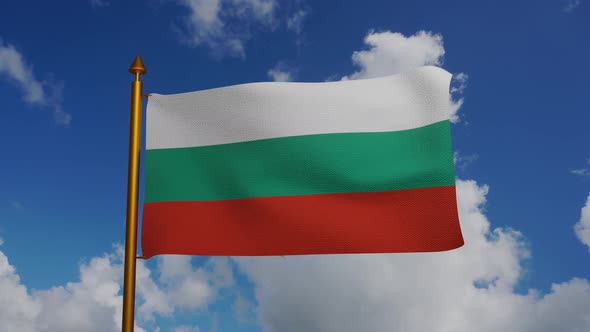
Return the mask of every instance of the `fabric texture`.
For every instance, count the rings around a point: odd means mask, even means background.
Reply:
[[[254,83],[172,95],[152,94],[148,101],[146,123],[145,190],[141,240],[143,256],[147,258],[161,254],[208,255],[275,255],[449,251],[463,244],[457,213],[454,170],[449,117],[449,87],[451,75],[441,68],[427,66],[402,74],[373,79],[318,83]]]

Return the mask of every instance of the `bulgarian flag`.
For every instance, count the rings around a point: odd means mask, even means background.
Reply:
[[[240,256],[361,253],[424,252],[450,250],[463,245],[456,204],[455,180],[449,118],[449,89],[451,74],[441,68],[426,66],[402,74],[372,79],[317,83],[253,83],[172,95],[152,94],[147,103],[145,173],[145,190],[142,223],[141,246],[145,258],[163,254]]]

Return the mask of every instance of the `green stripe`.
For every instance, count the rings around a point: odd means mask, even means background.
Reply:
[[[200,147],[146,150],[145,163],[146,171],[145,202],[215,200],[260,197],[355,192],[368,192],[455,185],[449,121],[442,121],[437,123],[414,129],[393,132],[324,134],[288,137]]]

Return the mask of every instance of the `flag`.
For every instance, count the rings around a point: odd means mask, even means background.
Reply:
[[[146,115],[145,185],[141,241],[143,256],[147,258],[161,254],[245,256],[316,254],[420,252],[451,250],[463,245],[456,204],[455,180],[449,118],[449,89],[451,74],[441,68],[426,66],[402,74],[371,79],[316,83],[268,82],[244,84],[201,91],[168,95],[152,94],[148,100]]]

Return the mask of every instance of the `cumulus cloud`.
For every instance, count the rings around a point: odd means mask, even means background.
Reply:
[[[523,273],[522,263],[529,257],[529,249],[520,232],[505,228],[492,228],[484,212],[488,187],[472,181],[457,180],[458,205],[465,245],[453,251],[433,253],[376,255],[292,256],[285,259],[274,257],[245,257],[235,258],[239,266],[254,281],[260,321],[264,331],[416,331],[557,331],[580,331],[590,329],[590,283],[582,278],[553,285],[550,293],[543,296],[533,289],[523,295],[513,291]]]
[[[287,71],[283,71],[276,69],[270,69],[267,73],[268,75],[273,81],[278,82],[287,82],[292,80],[291,75],[291,73]]]
[[[396,74],[418,67],[429,65],[442,66],[445,53],[442,35],[426,31],[421,31],[407,37],[400,33],[390,31],[378,32],[370,31],[363,41],[369,49],[353,52],[352,59],[354,65],[358,67],[357,71],[341,78],[344,80],[351,79],[364,79]],[[449,107],[450,121],[459,122],[458,112],[464,102],[462,95],[467,85],[468,75],[462,72],[454,75],[451,84],[451,97]]]
[[[27,104],[51,108],[53,112],[55,120],[58,124],[66,126],[70,124],[71,120],[71,115],[63,111],[61,98],[63,87],[63,83],[50,80],[43,82],[39,81],[35,76],[31,66],[26,63],[22,54],[11,44],[5,44],[0,38],[0,76],[5,78],[16,85],[22,90],[24,99]]]
[[[122,298],[118,294],[120,287],[120,276],[122,272],[122,267],[115,256],[109,255],[94,258],[80,267],[80,281],[72,282],[45,290],[37,290],[29,291],[21,282],[15,268],[9,262],[6,256],[0,252],[0,309],[0,322],[4,331],[19,331],[24,332],[33,331],[62,332],[75,331],[120,331],[121,306]],[[145,331],[138,327],[137,331]]]
[[[285,65],[281,63],[280,63],[275,66],[275,67],[268,70],[267,74],[273,81],[278,82],[285,82],[292,81],[293,77],[293,76],[292,72],[288,69],[287,69]]]
[[[245,43],[250,37],[248,26],[255,24],[271,27],[275,19],[275,11],[277,4],[275,0],[179,0],[180,4],[189,10],[189,15],[184,18],[183,26],[179,30],[182,41],[193,47],[204,45],[210,48],[215,56],[224,56],[222,55],[245,57]],[[232,24],[227,24],[230,19]]]
[[[357,79],[370,78],[395,74],[409,70],[419,66],[430,65],[441,66],[445,52],[442,35],[424,31],[420,31],[411,36],[407,37],[400,33],[387,31],[383,32],[371,32],[365,37],[364,42],[369,48],[368,50],[355,51],[352,56],[353,63],[360,69],[350,75],[344,77],[347,79]]]
[[[14,331],[31,332],[35,331],[36,327],[33,320],[38,316],[41,310],[41,306],[39,302],[28,295],[27,290],[20,282],[20,278],[16,273],[15,268],[9,264],[7,257],[0,251],[0,292],[2,295],[0,298],[0,322],[2,322],[2,326],[5,331]]]
[[[196,308],[201,307],[208,303],[212,298],[214,294],[212,287],[210,287],[207,273],[204,269],[200,268],[193,269],[188,256],[174,256],[159,258],[160,267],[159,268],[162,272],[160,276],[161,283],[167,285],[166,290],[167,297],[171,304],[182,307],[189,308]]]
[[[94,258],[80,266],[80,280],[43,290],[29,290],[21,282],[15,268],[9,262],[7,257],[0,250],[0,319],[0,331],[38,332],[101,331],[120,331],[122,312],[122,296],[123,250],[119,245],[113,253]],[[221,287],[230,287],[233,283],[233,275],[226,258],[212,258],[204,267],[194,268],[183,259],[164,256],[159,259],[159,266],[164,270],[159,270],[160,276],[159,281],[146,266],[144,261],[138,261],[136,282],[137,322],[141,325],[154,321],[154,315],[171,316],[176,309],[191,308],[202,308],[210,302]],[[139,332],[145,331],[144,327],[136,326],[135,330]],[[199,331],[195,327],[187,331]]]
[[[581,210],[580,218],[579,222],[575,224],[574,229],[578,239],[590,249],[590,195],[589,195],[584,206]]]
[[[214,301],[220,289],[232,287],[234,283],[233,274],[227,258],[221,257],[212,257],[203,267],[192,267],[190,256],[166,255],[157,258],[159,279],[155,280],[151,276],[152,272],[143,266],[137,273],[137,291],[143,301],[138,310],[139,317],[146,321],[154,321],[154,314],[170,318],[176,310],[202,309]]]

